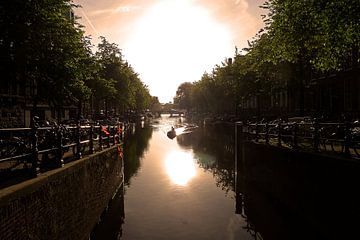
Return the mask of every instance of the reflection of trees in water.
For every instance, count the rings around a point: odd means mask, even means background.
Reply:
[[[143,128],[137,126],[134,133],[129,133],[126,137],[124,148],[124,177],[125,183],[128,187],[130,184],[130,180],[132,176],[136,175],[140,167],[140,161],[148,147],[150,138],[151,138],[153,130],[150,126],[146,126]]]
[[[236,192],[236,213],[244,214],[249,232],[254,234],[260,232],[263,239],[270,240],[291,239],[295,240],[306,239],[360,239],[358,228],[358,221],[353,221],[360,216],[359,202],[360,198],[357,191],[360,180],[359,174],[360,166],[357,162],[346,161],[342,159],[314,154],[279,150],[248,144],[244,150],[243,157],[238,170]]]
[[[189,147],[193,149],[196,158],[200,167],[212,173],[216,181],[217,186],[224,190],[227,194],[228,190],[234,191],[234,176],[235,172],[234,151],[234,126],[226,125],[217,124],[219,125],[202,127],[191,133],[178,136],[177,139],[179,145]]]
[[[92,231],[89,239],[93,240],[110,239],[121,239],[122,233],[122,226],[124,222],[125,215],[124,208],[124,185],[121,186],[117,191],[114,197],[110,201],[107,207],[103,212],[100,217],[100,221],[96,225]]]
[[[286,205],[283,204],[273,196],[252,183],[247,181],[243,176],[237,186],[237,187],[242,189],[236,195],[236,204],[237,214],[239,214],[245,219],[246,225],[242,227],[249,233],[250,233],[254,240],[285,240],[290,239],[294,240],[311,239],[353,239],[351,238],[330,238],[321,234],[315,227],[314,223],[320,219],[314,219],[310,225],[308,219],[294,209],[290,208]]]

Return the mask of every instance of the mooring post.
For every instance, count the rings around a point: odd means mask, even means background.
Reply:
[[[280,121],[279,120],[278,127],[278,144],[277,142],[278,147],[281,147],[282,146],[281,139],[281,131],[282,125]]]
[[[313,143],[313,150],[316,152],[320,151],[319,150],[319,123],[317,119],[315,119],[314,124],[314,128]]]
[[[298,149],[298,125],[295,121],[294,125],[293,134],[293,147],[294,149]]]
[[[344,156],[348,158],[350,158],[351,157],[350,150],[351,132],[351,127],[349,121],[345,121],[344,128],[345,128],[344,131]]]
[[[110,143],[111,133],[111,129],[110,125],[108,125],[108,129],[106,130],[108,130],[106,134],[107,136],[107,148],[110,148]]]
[[[117,142],[116,138],[117,134],[117,127],[118,126],[114,125],[112,127],[112,145],[115,145]]]
[[[235,183],[236,205],[236,214],[242,214],[243,212],[243,193],[241,187],[241,178],[245,175],[240,171],[245,168],[244,167],[244,141],[245,135],[244,130],[244,126],[243,122],[236,122],[235,125]]]
[[[119,135],[121,141],[123,141],[124,131],[124,124],[122,123],[121,122],[119,127],[120,129],[119,128],[120,134],[119,132],[120,137]]]
[[[31,174],[36,177],[40,172],[40,170],[38,162],[38,137],[37,133],[38,131],[38,127],[36,121],[38,117],[36,116],[34,116],[32,120],[32,159]]]
[[[255,141],[258,142],[259,142],[259,135],[258,131],[259,131],[258,127],[258,123],[256,123],[255,126]]]
[[[241,162],[242,164],[243,158],[242,160],[243,154],[243,140],[244,135],[243,130],[243,123],[241,122],[236,122],[235,125],[235,182],[236,194],[238,191],[239,177],[239,173],[238,173]]]
[[[81,148],[81,138],[80,134],[81,128],[80,121],[79,119],[77,125],[76,140],[76,159],[80,159],[82,157]]]
[[[92,154],[94,153],[94,146],[93,137],[93,133],[94,127],[93,129],[93,125],[91,122],[89,132],[89,153]]]
[[[57,131],[57,146],[58,150],[57,151],[56,166],[58,167],[62,167],[64,166],[63,153],[63,145],[62,143],[63,139],[63,135],[62,131],[61,126],[58,126]]]
[[[99,149],[100,151],[103,150],[103,144],[102,131],[102,127],[100,124],[99,131],[99,142],[98,140],[99,145]]]
[[[269,142],[269,127],[268,123],[265,123],[265,142],[268,146]]]

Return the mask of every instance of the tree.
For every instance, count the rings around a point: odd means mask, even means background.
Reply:
[[[310,64],[317,69],[324,71],[331,70],[340,70],[347,56],[353,51],[357,52],[356,61],[359,61],[360,27],[360,19],[358,15],[360,8],[359,0],[346,0],[342,1],[332,0],[270,0],[265,3],[263,7],[269,10],[266,29],[272,40],[272,49],[274,53],[272,56],[279,59],[302,64]]]
[[[150,110],[153,112],[157,112],[161,111],[161,103],[159,101],[158,97],[154,96],[152,96],[150,102]]]
[[[87,47],[87,41],[84,37],[80,26],[76,21],[72,14],[72,8],[77,6],[72,4],[70,0],[33,1],[29,0],[22,1],[18,0],[12,1],[6,0],[0,4],[0,26],[2,34],[0,35],[1,73],[5,80],[13,85],[18,85],[22,89],[27,89],[31,91],[34,106],[40,101],[46,102],[51,106],[60,111],[61,106],[80,99],[87,99],[91,92],[85,83],[87,76],[86,68],[82,65],[90,60]]]
[[[116,110],[120,105],[122,113],[129,109],[140,111],[147,109],[150,105],[151,97],[147,87],[140,79],[138,75],[130,65],[123,58],[121,51],[115,43],[110,43],[103,37],[101,37],[101,41],[98,46],[98,50],[95,55],[99,66],[99,78],[94,82],[98,84],[94,89],[95,95],[100,102],[105,101],[105,111],[107,112],[111,108]]]
[[[176,96],[174,98],[174,104],[177,104],[179,108],[186,109],[188,112],[190,109],[192,104],[191,103],[191,93],[193,86],[193,84],[189,82],[185,82],[185,83],[180,84],[176,92]]]

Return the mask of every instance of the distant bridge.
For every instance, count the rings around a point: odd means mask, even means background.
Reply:
[[[159,115],[164,114],[170,114],[170,117],[177,116],[183,116],[185,115],[185,111],[183,111],[175,109],[170,109],[168,110],[162,110],[157,112]]]

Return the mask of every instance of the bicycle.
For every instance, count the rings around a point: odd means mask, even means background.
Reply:
[[[23,164],[23,168],[29,168],[28,164],[32,161],[30,161],[30,155],[32,154],[30,142],[25,140],[24,138],[16,137],[12,137],[8,139],[1,139],[0,142],[0,163],[4,163],[5,169],[10,170],[15,168]]]

